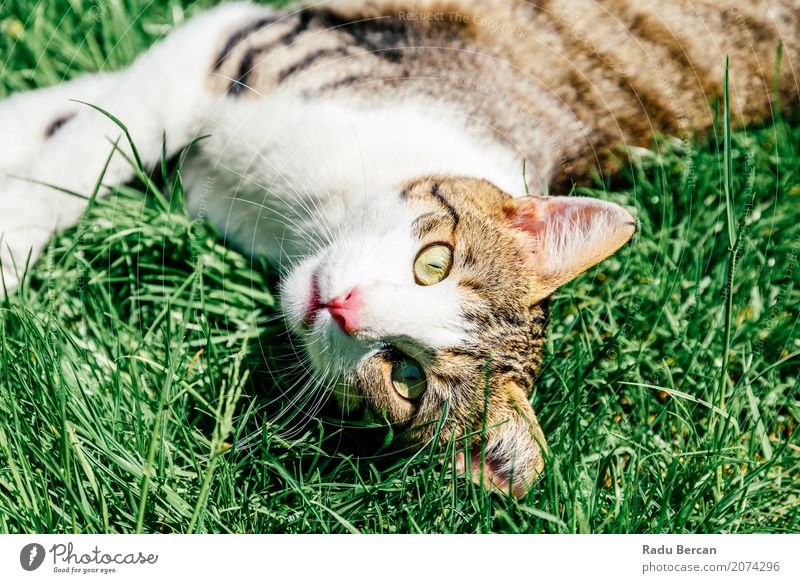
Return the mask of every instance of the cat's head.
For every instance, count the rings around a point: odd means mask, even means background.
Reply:
[[[620,206],[590,198],[530,196],[516,200],[484,180],[432,176],[402,186],[380,206],[369,206],[354,215],[324,247],[297,266],[284,281],[281,304],[291,329],[302,339],[316,376],[332,390],[343,412],[375,421],[386,421],[401,431],[404,444],[421,447],[439,431],[441,441],[474,437],[472,461],[457,457],[459,466],[472,468],[478,464],[483,450],[486,484],[521,495],[543,470],[544,439],[527,396],[541,360],[547,314],[547,299],[555,289],[619,249],[634,234],[634,218]]]

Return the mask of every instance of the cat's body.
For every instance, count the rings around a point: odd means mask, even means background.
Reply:
[[[484,424],[488,480],[520,493],[541,470],[543,439],[526,396],[541,358],[547,297],[555,288],[619,248],[633,233],[632,218],[617,206],[588,199],[525,198],[526,191],[568,194],[571,182],[584,180],[595,169],[606,173],[623,145],[649,146],[654,131],[681,135],[708,130],[715,118],[708,99],[721,91],[726,53],[731,57],[733,119],[737,124],[771,115],[778,40],[785,45],[778,90],[785,108],[797,102],[798,6],[788,0],[760,4],[679,0],[657,3],[626,0],[455,1],[378,0],[338,2],[281,11],[244,4],[222,6],[194,19],[144,55],[127,71],[84,78],[56,88],[14,96],[0,105],[0,228],[6,285],[12,287],[29,251],[36,257],[54,231],[75,224],[86,201],[2,174],[29,177],[89,195],[105,163],[119,129],[96,109],[66,100],[79,99],[112,113],[128,126],[144,166],[153,166],[161,159],[163,140],[171,156],[200,136],[211,135],[193,146],[183,168],[190,210],[211,220],[233,245],[249,253],[263,254],[286,270],[281,297],[289,326],[304,339],[316,374],[334,386],[343,409],[385,418],[408,430],[413,444],[428,441],[439,419],[446,418],[442,435],[464,436]],[[104,181],[111,186],[133,178],[132,165],[118,154],[109,162]],[[396,383],[398,363],[422,370],[426,396],[408,398],[411,376]],[[419,258],[432,248],[432,259],[420,267]],[[132,154],[124,139],[118,147]]]

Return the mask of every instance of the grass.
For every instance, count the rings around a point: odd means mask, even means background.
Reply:
[[[636,208],[642,226],[631,246],[560,291],[553,309],[547,356],[532,400],[553,451],[547,474],[525,501],[485,492],[438,464],[438,453],[426,450],[416,457],[358,456],[341,444],[347,436],[323,418],[302,424],[291,401],[297,360],[276,312],[271,270],[223,247],[218,232],[184,213],[180,172],[165,170],[158,187],[144,182],[119,189],[116,196],[98,200],[77,227],[55,238],[20,292],[0,307],[0,532],[797,532],[800,527],[800,444],[798,440],[798,256],[800,252],[800,123],[780,119],[767,126],[730,133],[703,145],[659,138],[652,150],[639,152],[614,183],[583,191]],[[0,6],[1,94],[51,84],[84,70],[120,68],[182,16],[180,3],[5,0]]]

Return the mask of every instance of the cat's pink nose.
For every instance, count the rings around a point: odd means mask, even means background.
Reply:
[[[362,304],[361,295],[358,288],[354,288],[349,292],[328,302],[324,306],[330,313],[332,318],[336,323],[346,334],[351,335],[358,331],[358,322],[357,313]]]

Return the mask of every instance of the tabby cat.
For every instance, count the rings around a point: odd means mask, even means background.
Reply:
[[[194,141],[183,169],[190,210],[218,226],[234,248],[266,257],[283,271],[281,302],[287,325],[304,344],[315,374],[347,415],[394,424],[404,445],[418,447],[438,438],[473,440],[472,455],[458,454],[456,465],[494,488],[523,496],[543,470],[546,445],[528,396],[542,358],[549,297],[557,288],[619,249],[635,232],[632,214],[612,202],[569,195],[572,184],[613,171],[624,146],[648,146],[655,131],[682,137],[711,129],[723,79],[725,54],[730,56],[732,114],[736,124],[769,117],[777,102],[788,109],[797,101],[798,5],[795,1],[673,0],[366,0],[326,2],[280,10],[245,3],[223,5],[196,17],[149,50],[126,70],[85,76],[56,87],[14,95],[0,104],[0,227],[4,286],[12,291],[28,258],[35,259],[53,233],[77,223],[87,201],[44,186],[47,182],[80,193],[90,193],[121,130],[91,103],[126,123],[143,164],[154,167],[162,157],[162,144],[172,156]],[[121,155],[113,155],[104,176],[108,190],[133,178],[133,166]],[[131,158],[131,147],[123,137],[118,147]]]

